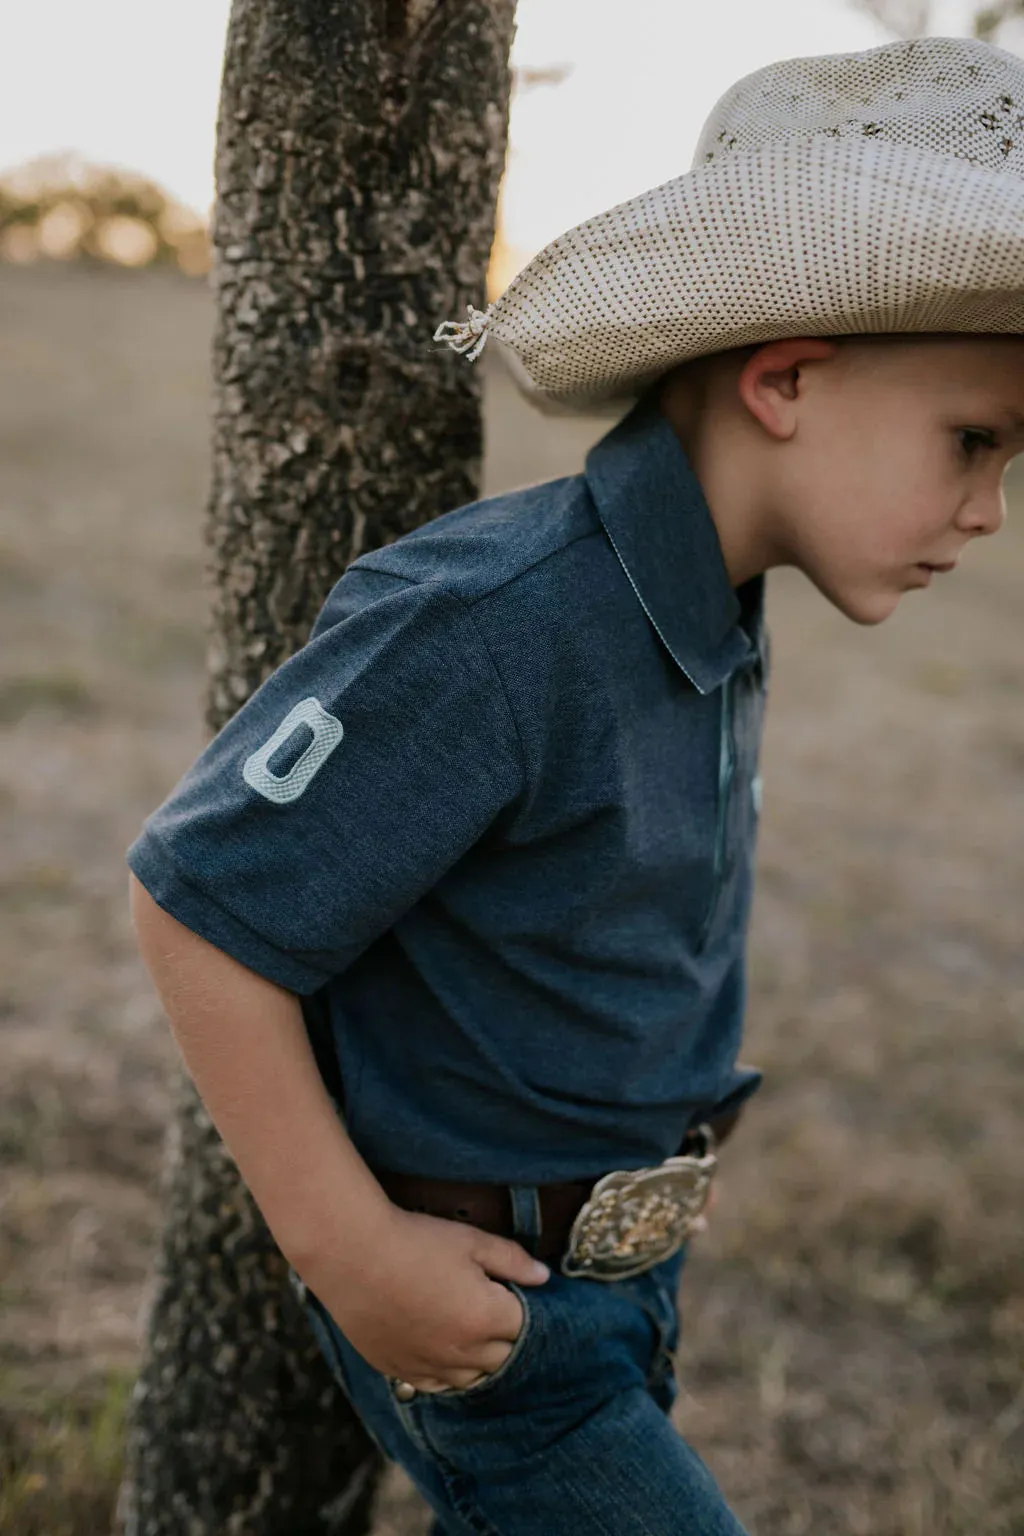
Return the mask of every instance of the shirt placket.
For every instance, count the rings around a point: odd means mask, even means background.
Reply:
[[[766,681],[766,658],[761,648],[724,680],[720,688],[717,802],[711,894],[698,942],[700,951],[708,944],[731,886],[739,853],[752,845],[758,818],[759,778],[757,773]],[[750,805],[736,794],[738,778],[749,788]]]
[[[728,831],[730,799],[736,764],[736,755],[733,708],[733,675],[729,675],[720,686],[718,771],[717,784],[717,808],[713,858],[712,889],[698,941],[699,949],[704,949],[712,931],[721,901],[727,873]]]

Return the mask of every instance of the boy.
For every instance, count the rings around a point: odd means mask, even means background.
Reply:
[[[1003,474],[1024,433],[1024,65],[996,48],[949,38],[850,55],[786,61],[737,83],[710,116],[691,172],[563,235],[526,267],[495,306],[438,335],[474,355],[492,334],[538,401],[572,406],[639,395],[578,475],[461,508],[354,562],[330,595],[308,645],[274,674],[215,739],[129,851],[138,936],[190,1072],[286,1257],[328,1360],[377,1444],[410,1471],[448,1536],[736,1536],[741,1530],[706,1467],[671,1425],[680,1269],[715,1167],[714,1148],[760,1080],[738,1064],[767,662],[764,571],[793,563],[856,623],[875,624],[1004,519]]]

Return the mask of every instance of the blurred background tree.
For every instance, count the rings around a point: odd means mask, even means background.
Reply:
[[[209,236],[202,218],[147,177],[119,167],[91,164],[72,152],[35,159],[0,176],[0,260],[28,262],[41,258],[109,262],[128,267],[171,265],[190,275],[205,274],[210,266]]]
[[[173,266],[188,275],[205,276],[213,263],[208,221],[149,177],[122,166],[96,164],[71,151],[37,157],[0,175],[0,260],[21,264],[43,259],[108,263],[124,267]],[[521,261],[505,240],[499,199],[487,297],[495,298],[513,277]],[[556,64],[542,67],[522,66],[511,70],[511,94],[558,85],[571,73],[568,65]]]
[[[932,0],[856,0],[860,7],[872,15],[896,35],[909,39],[925,36],[935,31],[937,8]],[[995,3],[984,3],[972,5],[969,19],[975,35],[982,40],[1001,45],[1000,33],[1006,24],[1024,18],[1024,0],[995,0]]]

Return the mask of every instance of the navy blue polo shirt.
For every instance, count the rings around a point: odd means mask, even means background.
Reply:
[[[761,576],[734,591],[704,493],[652,390],[589,452],[584,472],[460,507],[353,562],[329,595],[307,645],[274,673],[212,741],[129,849],[129,864],[157,902],[183,923],[266,978],[324,1006],[342,1078],[342,1110],[351,1140],[370,1164],[437,1177],[540,1183],[653,1164],[676,1151],[689,1124],[735,1105],[758,1088],[760,1072],[736,1065],[745,1007],[745,951],[759,795],[758,760],[768,666]]]

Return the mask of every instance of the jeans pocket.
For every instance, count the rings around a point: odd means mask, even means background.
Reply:
[[[523,1308],[523,1319],[518,1333],[505,1360],[495,1369],[479,1380],[464,1387],[450,1387],[434,1392],[420,1392],[417,1399],[422,1403],[442,1402],[447,1403],[481,1399],[520,1373],[535,1332],[535,1314],[526,1292],[515,1281],[501,1280],[519,1299]]]

